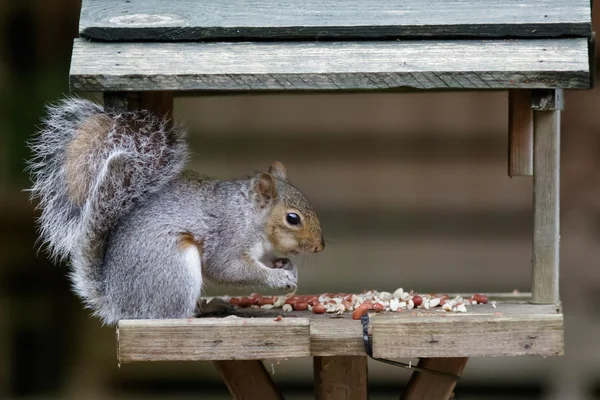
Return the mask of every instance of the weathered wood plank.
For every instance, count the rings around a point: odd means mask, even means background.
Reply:
[[[160,41],[255,39],[320,38],[369,38],[428,37],[526,37],[589,36],[591,32],[591,9],[589,0],[512,0],[508,1],[480,0],[389,0],[382,2],[358,0],[340,0],[333,2],[314,0],[283,0],[276,3],[258,0],[225,0],[221,1],[203,0],[174,0],[167,2],[160,0],[129,1],[115,0],[84,0],[80,20],[80,35],[94,39],[127,41],[142,40]]]
[[[276,386],[260,360],[238,360],[236,361],[217,361],[213,362],[225,383],[231,395],[234,400],[283,400],[284,398],[282,394]]]
[[[452,392],[457,382],[453,378],[437,375],[418,372],[414,372],[411,377],[406,390],[403,394],[402,400],[451,400]],[[429,369],[449,374],[460,377],[469,358],[462,358],[426,358],[419,360],[418,367]]]
[[[507,317],[500,312],[498,316],[492,315],[472,315],[466,318],[451,314],[425,315],[413,319],[391,318],[372,319],[373,355],[380,358],[452,357],[499,356],[518,356],[527,355],[542,356],[563,355],[563,317],[558,314],[550,316],[527,315]]]
[[[533,262],[532,303],[558,303],[559,296],[560,198],[560,109],[550,111],[534,111],[534,211]],[[544,108],[550,107],[548,103],[560,107],[560,101],[543,101]]]
[[[517,176],[533,176],[533,111],[531,107],[531,90],[509,90],[509,164],[508,173],[510,177]]]
[[[284,319],[276,322],[273,318],[245,319],[235,317],[222,319],[215,318],[179,320],[120,320],[118,329],[119,355],[119,362],[163,360],[249,360],[273,358],[295,358],[310,356],[309,329],[309,320],[305,318]]]
[[[363,356],[314,357],[313,364],[315,391],[315,399],[320,400],[363,400],[368,398],[368,365],[367,355]]]
[[[365,350],[362,332],[362,325],[356,321],[349,318],[338,319],[326,318],[312,318],[310,326],[311,344],[311,355],[316,356],[342,356],[365,355]]]
[[[518,88],[588,88],[590,80],[587,39],[544,40],[434,41],[243,43],[116,43],[90,42],[77,38],[74,43],[70,76],[71,89],[85,91],[318,91],[363,90],[393,90],[407,87],[418,89],[495,89]]]
[[[360,321],[352,320],[350,312],[334,318],[329,314],[318,315],[307,312],[282,313],[281,309],[237,309],[236,314],[239,318],[202,318],[190,320],[145,320],[121,321],[118,332],[119,359],[123,362],[138,361],[180,360],[184,361],[234,359],[231,357],[278,358],[283,353],[288,357],[365,355]],[[433,310],[417,310],[413,312],[372,314],[374,349],[382,357],[408,357],[447,357],[487,355],[503,356],[518,355],[539,355],[550,356],[562,353],[563,338],[562,334],[563,320],[557,305],[537,305],[524,303],[498,303],[497,308],[487,305],[476,305],[464,314],[448,314]],[[490,295],[490,298],[528,300],[514,295]],[[306,335],[306,347],[294,335],[293,329],[301,330],[301,335]],[[282,323],[293,326],[273,330],[269,327]],[[432,331],[439,343],[427,343]],[[299,321],[306,325],[310,319],[310,331],[303,325],[294,328]],[[388,332],[389,338],[381,342],[381,332]],[[284,315],[282,321],[272,321],[279,315]],[[258,326],[240,325],[240,320]],[[214,340],[224,340],[216,346]],[[461,343],[457,347],[450,342]]]

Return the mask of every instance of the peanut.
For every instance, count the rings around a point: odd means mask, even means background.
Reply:
[[[436,307],[441,304],[441,302],[439,298],[432,298],[429,300],[429,304],[430,308],[432,308]]]
[[[293,308],[291,304],[284,304],[282,307],[282,311],[285,312],[290,312],[294,309]]]
[[[312,306],[313,307],[317,305],[318,304],[320,304],[318,299],[319,298],[315,297],[313,298],[312,298],[308,300],[308,304]]]
[[[477,303],[484,304],[488,303],[488,299],[487,296],[480,294],[476,294],[472,296],[473,300],[477,301]]]
[[[314,308],[312,309],[313,313],[317,314],[321,314],[325,313],[326,309],[324,305],[320,303],[318,303],[312,307]]]
[[[303,301],[297,301],[293,306],[295,311],[300,311],[307,310],[308,308],[308,303]]]
[[[260,297],[258,298],[257,299],[256,304],[260,306],[267,305],[273,305],[275,301],[276,300],[272,297]]]
[[[254,305],[254,299],[253,299],[245,297],[243,298],[241,298],[238,303],[239,307],[246,308],[251,306]]]
[[[362,316],[368,312],[369,311],[369,307],[363,303],[363,304],[356,308],[353,313],[351,317],[355,320],[360,320]]]
[[[420,306],[423,302],[423,300],[421,296],[417,295],[414,295],[412,299],[413,302],[415,307],[416,307]]]

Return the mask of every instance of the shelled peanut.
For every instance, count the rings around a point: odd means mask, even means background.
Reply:
[[[398,312],[414,309],[423,309],[427,310],[437,308],[441,312],[467,312],[467,306],[488,303],[488,298],[481,294],[475,294],[468,298],[457,296],[453,298],[445,294],[420,294],[412,290],[407,292],[400,288],[393,293],[370,290],[360,294],[332,293],[317,295],[263,296],[257,293],[245,297],[232,297],[227,299],[232,305],[243,308],[247,307],[268,309],[281,307],[284,312],[309,310],[316,314],[331,313],[340,313],[353,311],[353,318],[358,319],[368,311],[381,312],[385,311]],[[495,301],[491,305],[495,307]]]

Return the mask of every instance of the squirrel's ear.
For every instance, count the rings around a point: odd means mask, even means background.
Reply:
[[[274,178],[270,174],[262,174],[258,180],[256,189],[260,206],[263,207],[269,204],[272,200],[276,198],[276,190]]]
[[[274,177],[278,179],[285,180],[286,180],[286,169],[284,165],[280,162],[278,161],[274,161],[270,167],[268,172]]]

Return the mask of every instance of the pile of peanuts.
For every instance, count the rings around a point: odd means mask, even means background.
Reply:
[[[385,311],[398,312],[414,309],[423,309],[427,310],[439,307],[438,312],[467,312],[467,306],[488,303],[488,298],[480,294],[475,294],[469,298],[457,296],[451,299],[449,295],[425,294],[419,294],[411,290],[407,292],[400,288],[393,293],[371,290],[358,294],[336,293],[328,293],[320,295],[298,295],[292,294],[285,296],[265,296],[255,293],[247,297],[227,297],[223,299],[237,307],[245,308],[249,307],[266,309],[281,308],[284,312],[309,310],[316,314],[331,313],[339,313],[353,311],[352,319],[359,319],[369,311],[381,312]],[[491,304],[495,309],[495,301]]]

